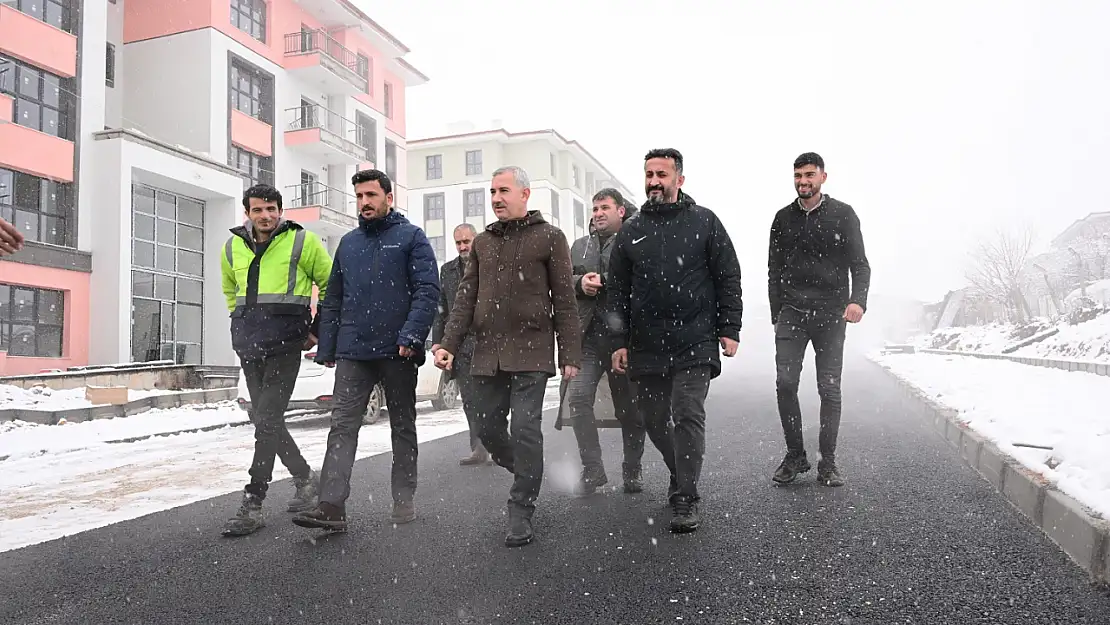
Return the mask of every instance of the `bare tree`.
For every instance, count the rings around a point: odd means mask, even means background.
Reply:
[[[974,292],[977,296],[996,304],[1006,311],[1011,320],[1020,323],[1032,318],[1032,311],[1025,294],[1029,283],[1029,277],[1026,271],[1032,256],[1033,236],[1029,229],[1017,231],[998,230],[993,236],[980,242],[971,256],[971,265],[966,275]]]
[[[1105,227],[1098,229],[1094,223],[1085,226],[1074,246],[1082,258],[1082,266],[1079,272],[1081,281],[1086,282],[1104,279],[1110,276],[1110,234]]]

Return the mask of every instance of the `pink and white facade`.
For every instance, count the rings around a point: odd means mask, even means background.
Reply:
[[[152,360],[233,365],[226,308],[220,288],[218,251],[232,227],[242,221],[241,192],[253,182],[268,182],[282,189],[286,211],[333,246],[357,221],[349,179],[358,168],[373,166],[388,172],[395,181],[398,208],[407,202],[405,90],[428,80],[403,59],[409,50],[348,0],[0,0],[0,216],[20,226],[29,241],[25,251],[0,262],[0,376],[80,365]]]

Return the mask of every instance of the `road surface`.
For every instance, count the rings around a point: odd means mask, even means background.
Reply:
[[[395,528],[388,523],[389,454],[360,460],[354,469],[350,534],[322,538],[292,525],[280,509],[269,509],[268,528],[238,541],[220,538],[219,529],[239,495],[231,494],[0,555],[0,623],[293,623],[472,624],[505,623],[583,624],[714,623],[1068,623],[1110,623],[1110,594],[1092,586],[1083,572],[957,458],[883,372],[861,357],[849,357],[845,377],[845,409],[839,459],[849,485],[838,490],[814,486],[812,472],[798,486],[773,487],[769,478],[783,451],[775,408],[769,339],[745,339],[740,356],[714,384],[710,393],[707,458],[702,482],[704,526],[693,535],[669,535],[665,469],[649,447],[645,492],[631,497],[615,490],[581,500],[568,493],[577,468],[571,431],[547,430],[548,474],[535,519],[537,542],[522,549],[505,549],[503,512],[510,476],[496,466],[462,470],[456,463],[465,446],[465,433],[421,445],[418,522]],[[803,389],[810,454],[816,444],[816,398],[809,359]],[[619,489],[619,440],[611,429],[604,436],[610,480]],[[271,489],[283,502],[288,482]]]

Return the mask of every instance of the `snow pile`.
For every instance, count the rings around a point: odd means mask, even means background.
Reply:
[[[126,417],[103,419],[53,426],[34,425],[16,421],[5,424],[0,423],[0,458],[7,456],[9,460],[36,456],[47,453],[59,453],[86,449],[118,440],[248,421],[247,413],[230,401],[209,405],[193,405],[170,409],[154,409]]]
[[[936,401],[958,411],[958,419],[980,434],[996,443],[1002,452],[1011,456],[1105,518],[1110,519],[1110,464],[1107,460],[1107,451],[1110,447],[1110,419],[1106,417],[1110,399],[1110,377],[1030,366],[1011,362],[926,354],[872,355],[879,363],[918,388]],[[1020,443],[1051,447],[1046,450],[1015,445]]]
[[[945,328],[915,338],[910,342],[920,349],[935,349],[996,354],[1005,352],[1015,356],[1070,360],[1086,360],[1110,363],[1110,311],[1084,311],[1074,325],[1067,317],[1054,322],[1039,319],[1023,325],[995,323],[979,326]],[[1027,341],[1053,332],[1057,333],[1011,352],[1004,351]]]
[[[43,386],[26,389],[10,385],[0,385],[0,409],[11,409],[49,411],[57,411],[81,408],[86,408],[95,406],[84,397],[86,392],[84,388],[56,390]],[[155,390],[129,390],[129,401],[151,396],[175,393],[179,391],[153,389]]]

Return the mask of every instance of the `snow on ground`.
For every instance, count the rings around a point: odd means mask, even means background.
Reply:
[[[1086,322],[1075,325],[1059,324],[1059,333],[1039,342],[1017,350],[1013,354],[1019,356],[1055,359],[1070,359],[1103,362],[1110,362],[1110,312]]]
[[[1054,322],[1041,319],[1022,325],[993,323],[980,326],[954,327],[940,329],[928,334],[916,337],[910,342],[919,348],[944,349],[956,351],[990,353],[1001,353],[1007,348],[1053,329],[1058,330],[1057,334],[1014,351],[1011,355],[1037,358],[1110,362],[1110,312],[1106,312],[1089,320],[1073,325],[1063,318]]]
[[[986,360],[960,356],[921,354],[872,355],[876,361],[941,403],[959,412],[958,419],[997,444],[1002,452],[1013,457],[1104,517],[1110,519],[1110,420],[1107,408],[1110,404],[1110,378],[1087,373],[1070,372],[1003,361]],[[1053,447],[1047,450],[1015,446],[1015,442]]]
[[[84,387],[75,389],[55,390],[45,387],[35,387],[31,389],[26,389],[11,385],[0,385],[0,409],[25,409],[45,411],[56,411],[90,407],[104,404],[94,404],[85,398],[86,391]],[[156,389],[148,390],[137,390],[131,389],[129,393],[129,402],[151,396],[177,393],[182,391]]]
[[[154,409],[128,416],[57,425],[41,425],[18,421],[0,425],[0,458],[12,460],[49,453],[54,454],[81,450],[119,440],[247,421],[247,414],[230,400],[214,404],[198,404],[169,409]]]
[[[247,471],[253,457],[253,430],[249,427],[229,427],[201,433],[179,434],[120,444],[95,444],[75,453],[51,453],[0,462],[0,552],[47,541],[241,490],[248,479]],[[417,434],[421,443],[467,431],[467,421],[461,409],[435,412],[427,410],[428,404],[418,404]],[[318,427],[294,429],[293,435],[309,463],[319,471],[325,452],[328,428],[326,419]],[[357,457],[361,459],[391,451],[388,419],[361,429]],[[288,483],[271,489],[266,512],[271,518],[284,520],[284,504],[292,494],[292,486]],[[212,510],[212,524],[205,530],[217,536],[225,519],[234,514],[234,508]],[[550,381],[544,410],[558,407],[558,379]],[[7,437],[35,427],[12,426],[0,431],[0,446]],[[369,492],[355,487],[354,497],[388,497],[388,492]],[[274,473],[275,481],[290,477],[278,460]],[[69,426],[38,426],[59,431]],[[141,418],[137,415],[119,420]]]

